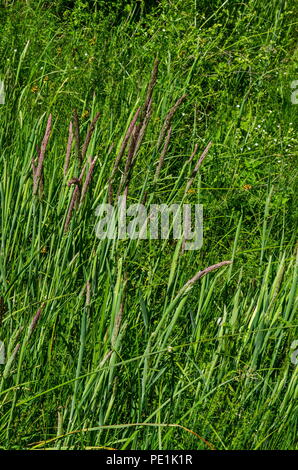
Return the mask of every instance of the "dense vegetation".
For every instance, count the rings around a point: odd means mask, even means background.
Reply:
[[[291,103],[291,82],[298,80],[295,0],[236,0],[84,1],[3,1],[0,11],[0,77],[5,83],[5,104],[0,106],[0,242],[0,338],[6,348],[6,363],[0,366],[0,447],[7,449],[49,448],[184,449],[298,449],[298,367],[291,360],[293,342],[298,339],[297,304],[297,141],[298,105]],[[121,194],[129,182],[128,204],[144,200],[156,203],[201,203],[204,208],[204,242],[201,250],[184,251],[182,240],[99,240],[95,235],[97,205],[108,201],[110,189]],[[112,169],[131,122],[139,107],[137,123],[118,168]],[[183,286],[200,270],[225,260],[234,262],[207,274],[184,290]],[[190,187],[186,187],[201,154],[211,140],[212,144]],[[169,110],[183,95],[163,138],[158,142]],[[70,209],[76,190],[80,195],[88,174],[90,179],[85,196]],[[69,167],[64,169],[70,122],[72,127]],[[147,117],[146,130],[137,150],[134,138]],[[155,172],[168,135],[170,139],[158,177]],[[133,168],[127,168],[131,149],[135,150]],[[86,152],[82,151],[90,128]],[[42,168],[37,169],[44,149]],[[152,104],[147,103],[152,86]]]

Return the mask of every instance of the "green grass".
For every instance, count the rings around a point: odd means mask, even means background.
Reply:
[[[0,78],[5,81],[6,103],[0,106],[0,239],[0,295],[3,305],[0,314],[0,338],[6,346],[6,365],[0,365],[0,447],[6,449],[50,448],[55,449],[82,449],[101,446],[119,449],[286,449],[297,449],[298,435],[297,380],[298,368],[291,361],[291,343],[298,338],[297,305],[297,118],[298,106],[291,103],[291,81],[298,79],[296,39],[297,17],[294,1],[218,1],[164,0],[153,2],[110,2],[76,2],[76,8],[66,9],[67,2],[5,1],[1,7]],[[108,200],[109,181],[115,158],[134,113],[143,104],[155,57],[160,61],[157,82],[153,92],[152,115],[131,176],[127,205],[144,200],[156,203],[201,203],[204,208],[204,241],[202,249],[182,252],[180,240],[99,240],[95,235],[97,205]],[[74,211],[68,230],[63,230],[74,188],[66,183],[81,172],[73,144],[68,173],[63,174],[69,124],[74,109],[78,110],[82,143],[94,114],[101,112],[86,155],[97,158],[91,183],[82,205]],[[32,159],[36,159],[50,112],[53,118],[51,135],[44,155],[44,194],[33,196]],[[153,181],[161,149],[157,143],[168,110],[184,93],[188,95],[173,116],[170,143],[158,181]],[[234,263],[204,276],[188,290],[182,288],[198,271],[225,259]],[[196,161],[209,141],[213,143],[188,193],[184,193]],[[126,153],[112,183],[116,193],[125,165]],[[197,143],[199,152],[191,164],[187,162]],[[41,307],[40,316],[32,329],[32,320]]]

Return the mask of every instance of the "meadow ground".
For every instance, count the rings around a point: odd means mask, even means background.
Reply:
[[[0,78],[4,83],[5,103],[0,105],[0,281],[0,338],[7,354],[0,368],[0,448],[5,449],[84,449],[106,447],[122,449],[298,449],[297,290],[297,130],[298,118],[297,11],[294,0],[231,0],[93,1],[3,1],[0,10]],[[97,239],[95,207],[127,192],[127,203],[202,204],[204,212],[204,238],[201,250],[183,250],[183,240]],[[186,283],[206,267],[228,260],[233,262],[200,277],[196,282]],[[195,173],[197,162],[209,142],[211,147]]]

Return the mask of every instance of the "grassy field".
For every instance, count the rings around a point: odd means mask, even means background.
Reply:
[[[5,363],[0,366],[0,449],[82,449],[99,448],[134,449],[298,449],[298,368],[292,343],[298,339],[297,302],[297,143],[298,106],[291,99],[291,82],[298,80],[297,53],[297,7],[295,0],[235,0],[85,1],[27,1],[1,1],[0,78],[5,84],[5,104],[0,105],[0,339],[5,347]],[[183,240],[102,239],[96,238],[96,207],[127,193],[127,205],[139,202],[162,204],[202,204],[204,212],[204,238],[201,250],[183,250]],[[233,262],[206,273],[203,269],[224,261]],[[198,159],[210,141],[210,148],[196,173]],[[198,280],[188,283],[199,271]]]

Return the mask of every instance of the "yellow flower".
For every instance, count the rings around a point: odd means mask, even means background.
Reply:
[[[32,86],[31,91],[34,93],[36,93],[39,89],[37,85],[33,85],[35,86]]]
[[[252,189],[252,186],[249,184],[245,184],[243,187],[243,189],[247,191],[248,190]]]
[[[189,194],[195,194],[196,192],[196,190],[194,189],[190,189],[186,192]]]
[[[46,75],[43,80],[45,82],[47,82],[49,79],[50,78]]]

